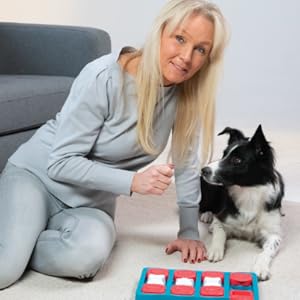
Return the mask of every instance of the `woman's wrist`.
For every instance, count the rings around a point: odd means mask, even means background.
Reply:
[[[136,192],[136,182],[138,174],[137,172],[133,175],[132,179],[130,191],[131,191],[131,194],[135,192]]]

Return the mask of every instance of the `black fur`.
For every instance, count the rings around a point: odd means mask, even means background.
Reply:
[[[284,185],[282,177],[274,167],[274,152],[264,135],[260,125],[252,137],[248,138],[239,130],[227,127],[219,134],[229,134],[228,144],[220,160],[212,162],[202,169],[201,185],[202,191],[202,198],[200,202],[200,213],[206,213],[201,215],[200,219],[205,222],[211,222],[212,240],[207,252],[208,261],[217,262],[224,258],[227,238],[233,238],[244,239],[255,242],[261,246],[262,250],[257,257],[253,266],[253,270],[260,280],[267,280],[271,277],[270,269],[271,261],[279,251],[282,238],[281,221],[281,203],[284,193]],[[212,212],[212,214],[204,212]]]
[[[265,210],[270,211],[281,207],[281,201],[284,195],[284,185],[282,177],[279,172],[275,170],[274,165],[275,160],[274,155],[274,151],[264,136],[261,125],[259,125],[255,133],[251,139],[245,136],[241,131],[227,127],[218,135],[229,134],[228,144],[224,152],[219,164],[218,170],[213,179],[209,178],[211,170],[207,167],[202,169],[201,183],[202,197],[200,204],[200,213],[211,211],[222,221],[229,215],[233,216],[239,213],[235,205],[228,192],[228,188],[233,185],[237,185],[243,187],[247,187],[270,184],[275,184],[275,180],[279,180],[280,190],[278,194],[272,199],[266,199],[265,206]]]

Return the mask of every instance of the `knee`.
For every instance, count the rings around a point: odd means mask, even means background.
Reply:
[[[105,244],[104,241],[99,241],[95,239],[91,240],[91,238],[88,243],[83,243],[85,244],[78,243],[73,250],[71,262],[72,260],[73,262],[71,265],[73,276],[81,279],[92,278],[100,270],[107,260],[111,252],[112,244]]]
[[[4,267],[4,269],[1,263],[0,283],[0,290],[4,289],[15,283],[18,280],[19,276],[15,276],[17,275],[12,272],[12,268],[8,268]]]
[[[102,226],[92,225],[80,236],[73,234],[70,237],[72,241],[72,257],[70,261],[73,261],[72,266],[73,272],[75,276],[80,279],[89,278],[93,277],[102,267],[107,260],[112,250],[113,246],[115,242],[116,234],[114,229],[110,230],[105,229],[104,231]]]
[[[77,261],[77,266],[75,274],[76,277],[81,279],[90,278],[94,277],[96,273],[100,270],[106,261],[109,255],[109,253],[104,253],[98,252],[97,254],[96,248],[94,249],[84,249]]]

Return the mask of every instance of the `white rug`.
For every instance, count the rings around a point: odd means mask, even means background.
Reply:
[[[116,222],[119,234],[118,241],[108,262],[91,282],[83,282],[46,276],[29,270],[21,280],[11,287],[0,292],[0,300],[80,300],[134,300],[135,290],[143,267],[157,267],[161,268],[203,270],[228,271],[250,271],[255,258],[260,250],[253,244],[243,241],[230,240],[228,244],[228,250],[223,261],[215,264],[206,261],[195,265],[181,263],[179,253],[168,256],[164,253],[165,246],[170,241],[175,238],[178,227],[174,186],[172,186],[163,197],[152,197],[135,195],[131,198],[125,197],[119,197]],[[286,201],[283,206],[286,216],[282,218],[285,237],[282,247],[272,266],[272,278],[266,282],[259,283],[260,300],[300,300],[299,280],[300,276],[300,242],[299,238],[300,226],[300,204]],[[202,236],[207,243],[211,237],[206,230],[206,225],[200,224]]]

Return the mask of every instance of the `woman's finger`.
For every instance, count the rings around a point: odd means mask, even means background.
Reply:
[[[188,260],[189,254],[189,248],[187,247],[183,247],[181,250],[182,256],[181,254],[182,258],[182,260],[185,264]]]
[[[178,248],[176,244],[175,243],[172,243],[168,244],[165,250],[166,254],[171,254],[179,250],[178,249]]]
[[[204,245],[202,244],[200,244],[197,248],[197,261],[200,262],[206,259],[206,249]]]
[[[193,264],[196,262],[197,256],[197,248],[195,246],[191,246],[189,249],[189,262]]]
[[[173,168],[172,168],[168,165],[160,165],[156,167],[158,168],[157,169],[159,173],[168,177],[172,177],[174,175],[174,171]]]

